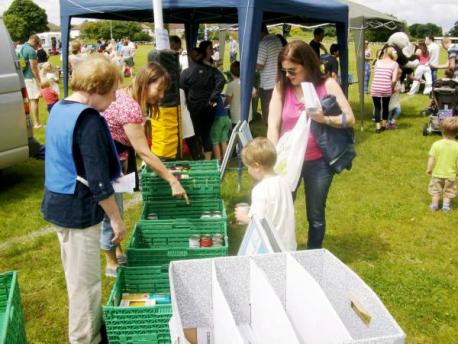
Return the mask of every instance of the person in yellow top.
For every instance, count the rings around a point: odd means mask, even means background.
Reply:
[[[431,210],[435,211],[439,209],[439,202],[442,195],[443,195],[442,211],[447,212],[451,211],[450,203],[451,199],[455,198],[456,194],[456,178],[458,174],[458,143],[455,138],[458,134],[458,117],[450,117],[443,120],[441,124],[441,129],[443,138],[433,144],[429,152],[429,157],[426,170],[426,174],[432,176],[428,189],[429,193],[432,197],[432,202],[430,206]]]

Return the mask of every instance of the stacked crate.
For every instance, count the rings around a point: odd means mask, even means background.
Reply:
[[[164,344],[171,342],[167,324],[172,314],[170,304],[148,307],[122,307],[118,306],[123,293],[154,293],[169,292],[168,271],[168,264],[174,260],[207,258],[228,255],[227,216],[221,197],[221,190],[219,166],[218,161],[177,161],[164,163],[180,182],[188,195],[191,204],[187,205],[184,199],[172,198],[170,185],[148,168],[144,169],[141,175],[142,193],[144,203],[141,217],[135,227],[127,247],[128,267],[123,267],[118,270],[118,277],[107,304],[103,309],[109,342],[114,344],[141,342]],[[209,245],[208,238],[215,239],[215,245]],[[205,243],[197,238],[207,238]]]
[[[13,271],[0,274],[0,344],[26,344],[27,342],[24,324],[19,287],[16,272]]]

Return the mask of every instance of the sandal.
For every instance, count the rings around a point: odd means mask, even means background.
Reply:
[[[119,265],[126,265],[127,263],[127,256],[124,254],[117,256],[116,257]]]
[[[107,267],[105,271],[105,275],[106,277],[115,278],[117,277],[117,268],[109,268]]]

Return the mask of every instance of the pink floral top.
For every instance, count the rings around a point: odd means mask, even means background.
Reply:
[[[124,90],[118,90],[116,93],[116,100],[101,114],[107,121],[113,140],[127,146],[132,146],[124,130],[124,125],[131,123],[134,124],[143,124],[144,120],[142,110],[139,104]]]

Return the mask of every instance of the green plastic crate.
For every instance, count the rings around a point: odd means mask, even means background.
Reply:
[[[144,202],[143,211],[141,217],[141,221],[148,220],[148,214],[153,213],[157,215],[158,220],[152,220],[155,221],[178,219],[200,219],[203,213],[207,211],[217,211],[221,212],[222,218],[206,218],[202,220],[213,222],[211,221],[222,221],[227,222],[227,215],[222,200],[219,199],[192,200],[188,206],[183,199],[178,199],[173,201],[164,201]]]
[[[103,308],[103,312],[108,338],[110,344],[132,344],[147,343],[168,344],[171,342],[168,323],[172,315],[171,305],[156,305],[152,307],[123,307],[119,306],[121,299],[123,293],[140,293],[169,292],[168,265],[161,266],[135,267],[121,267],[118,271],[118,277],[114,285],[107,304]]]
[[[173,260],[192,259],[226,256],[228,252],[228,241],[226,224],[223,222],[217,222],[211,223],[199,220],[194,221],[195,227],[191,227],[187,229],[176,229],[166,230],[161,226],[156,226],[155,222],[161,221],[150,221],[149,224],[143,223],[137,224],[129,241],[127,249],[127,254],[129,266],[139,266],[161,264],[166,264]],[[220,247],[189,248],[189,236],[197,235],[208,234],[222,234],[224,238],[224,246]]]
[[[174,174],[180,181],[191,199],[216,198],[220,198],[221,192],[221,185],[218,161],[179,161],[164,163],[168,167],[187,165],[191,167],[190,171],[174,172]],[[172,199],[171,190],[170,185],[149,168],[145,168],[141,174],[141,180],[143,200],[148,201]]]
[[[14,271],[0,274],[0,344],[25,344],[27,341],[24,324],[23,315],[20,297],[20,292],[16,272]]]

